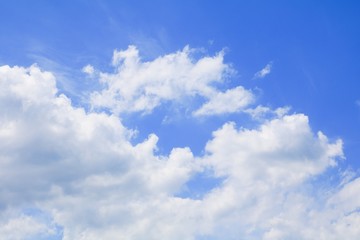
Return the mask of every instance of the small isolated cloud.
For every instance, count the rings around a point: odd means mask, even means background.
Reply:
[[[358,100],[355,102],[358,107],[360,107],[360,100]]]
[[[89,75],[93,75],[95,71],[94,67],[91,65],[89,64],[87,65],[82,68],[82,72],[83,72]]]
[[[277,117],[279,118],[285,115],[290,111],[290,107],[281,107],[274,110],[268,107],[262,106],[263,105],[259,105],[254,108],[249,108],[243,111],[248,114],[253,118],[251,119],[258,120],[268,119],[270,118]]]
[[[250,104],[253,103],[255,98],[253,94],[249,91],[240,86],[223,92],[219,92],[210,98],[208,102],[207,102],[192,114],[196,116],[217,115],[231,113],[238,112],[246,107]]]
[[[254,79],[258,79],[263,78],[267,75],[270,74],[272,67],[273,63],[272,65],[272,62],[269,63],[262,69],[256,73],[255,72]]]

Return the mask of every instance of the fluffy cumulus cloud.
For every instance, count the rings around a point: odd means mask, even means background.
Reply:
[[[227,90],[226,92],[219,92],[206,103],[199,109],[194,112],[194,116],[209,115],[217,115],[229,113],[233,113],[242,110],[249,105],[254,101],[254,97],[252,93],[244,89],[244,88],[240,86],[235,88]]]
[[[354,177],[340,183],[335,187],[318,187],[316,180],[343,159],[341,140],[330,140],[321,132],[313,133],[307,115],[282,112],[262,122],[252,129],[247,129],[230,122],[224,123],[213,135],[206,145],[203,155],[194,156],[190,148],[175,148],[167,155],[156,154],[158,136],[151,134],[140,143],[132,144],[134,131],[125,127],[118,116],[111,113],[87,111],[81,107],[75,107],[69,98],[58,91],[55,77],[34,65],[28,68],[0,66],[0,239],[82,239],[86,240],[99,239],[177,239],[181,240],[212,239],[306,239],[358,239],[360,216],[359,210],[360,179]],[[215,81],[221,81],[226,67],[220,54],[213,57],[206,57],[195,62],[189,60],[189,48],[146,63],[140,61],[135,46],[125,51],[115,52],[113,60],[118,69],[114,74],[99,74],[107,88],[92,95],[92,102],[122,112],[124,107],[131,105],[140,111],[150,111],[162,101],[197,94],[207,99],[203,109],[214,114],[226,113],[245,106],[249,99],[237,98],[242,94],[252,94],[241,87],[221,92],[212,85]],[[205,172],[210,179],[217,179],[218,184],[205,192],[200,199],[182,195],[189,182]],[[229,109],[220,110],[227,98],[230,103]]]
[[[116,70],[114,73],[100,73],[100,80],[104,85],[104,89],[98,92],[94,92],[91,97],[91,101],[94,107],[105,107],[116,113],[127,112],[143,112],[148,113],[163,103],[170,101],[180,103],[187,98],[199,97],[208,101],[196,114],[218,114],[224,112],[237,112],[252,102],[253,97],[251,92],[241,87],[231,89],[224,93],[217,89],[217,85],[223,83],[230,74],[234,72],[228,64],[224,63],[224,53],[220,52],[213,56],[203,56],[197,59],[193,56],[196,50],[186,47],[182,50],[174,53],[165,55],[148,62],[141,61],[138,49],[134,46],[129,46],[126,50],[114,52],[112,64]],[[231,105],[224,110],[219,109],[224,106],[224,101],[231,99]]]
[[[174,149],[169,156],[154,156],[157,138],[154,134],[140,144],[133,145],[129,142],[133,132],[125,128],[116,116],[99,113],[87,113],[81,108],[74,108],[67,97],[57,93],[55,79],[51,73],[43,72],[35,65],[29,68],[2,66],[0,69],[1,79],[0,102],[2,111],[0,117],[1,188],[0,205],[4,209],[38,207],[50,213],[59,224],[64,227],[64,239],[81,239],[81,235],[88,239],[99,239],[100,230],[105,226],[108,230],[116,226],[117,232],[126,229],[135,233],[135,226],[142,218],[141,207],[145,207],[144,211],[151,211],[142,204],[160,204],[160,199],[176,193],[196,169],[190,149]],[[18,217],[13,220],[17,223],[36,224],[29,217],[25,218]],[[5,226],[14,223],[4,222]]]

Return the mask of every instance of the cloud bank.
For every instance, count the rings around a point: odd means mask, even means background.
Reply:
[[[81,107],[75,107],[67,96],[59,93],[54,75],[40,69],[35,65],[28,67],[0,66],[0,212],[0,239],[135,239],[180,239],[288,239],[356,239],[359,235],[360,179],[343,177],[336,186],[322,186],[317,179],[327,175],[344,158],[342,140],[329,140],[322,131],[316,133],[311,129],[308,117],[303,114],[292,114],[285,111],[261,122],[257,127],[247,129],[230,122],[224,123],[207,142],[203,155],[194,156],[190,148],[173,148],[169,155],[156,154],[158,137],[153,133],[137,145],[132,143],[134,131],[124,126],[117,114],[128,110],[149,112],[164,101],[181,101],[182,97],[198,95],[206,101],[199,110],[195,110],[194,116],[204,114],[221,114],[238,111],[252,102],[252,93],[241,86],[221,92],[213,83],[222,82],[229,65],[223,63],[222,53],[194,61],[189,59],[190,48],[142,63],[134,46],[124,51],[115,51],[113,59],[115,73],[102,73],[98,76],[106,88],[93,93],[91,100],[95,106],[109,108],[113,113],[87,111]],[[220,182],[217,186],[209,188],[201,198],[194,198],[181,194],[191,180],[204,173]]]

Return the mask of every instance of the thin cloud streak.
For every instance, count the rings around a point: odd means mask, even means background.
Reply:
[[[272,69],[273,63],[271,62],[269,63],[262,69],[256,73],[255,74],[253,78],[254,79],[259,79],[263,78],[269,74],[270,74]]]

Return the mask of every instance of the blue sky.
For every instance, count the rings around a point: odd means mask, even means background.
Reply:
[[[101,236],[105,239],[254,239],[294,239],[294,233],[301,239],[356,239],[360,202],[355,197],[360,188],[358,175],[360,150],[360,85],[359,81],[360,53],[359,2],[301,1],[228,1],[220,3],[205,1],[75,1],[7,1],[2,3],[0,19],[0,84],[0,139],[1,179],[1,198],[0,237],[6,239],[97,239]],[[304,224],[313,221],[313,229]],[[79,210],[72,211],[74,203]],[[172,209],[179,209],[180,213],[174,213]],[[244,220],[249,213],[252,219]]]

